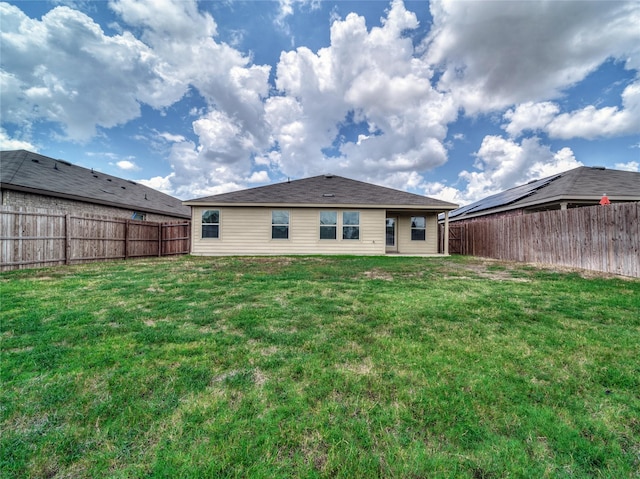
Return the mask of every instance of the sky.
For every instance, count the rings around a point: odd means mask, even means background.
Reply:
[[[580,166],[598,166],[640,172],[640,1],[476,1],[329,1],[307,0],[254,1],[136,0],[0,2],[0,149],[26,149],[144,184],[184,200],[329,173],[457,203],[461,206],[506,189]]]

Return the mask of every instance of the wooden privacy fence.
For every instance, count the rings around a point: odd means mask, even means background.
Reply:
[[[190,249],[190,222],[186,220],[173,223],[161,223],[129,220],[120,218],[82,216],[29,208],[20,208],[0,206],[0,270],[7,270],[117,259],[151,256],[162,256],[188,253]]]
[[[455,253],[506,260],[567,266],[640,278],[640,203],[636,202],[548,211],[523,215],[454,223],[450,225],[451,252]]]

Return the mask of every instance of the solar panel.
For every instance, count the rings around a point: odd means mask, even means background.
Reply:
[[[498,206],[502,206],[510,204],[532,194],[533,193],[561,176],[556,174],[555,176],[533,181],[487,197],[483,199],[455,210],[450,213],[450,217],[454,217],[471,212],[477,212],[493,208]]]
[[[457,216],[458,216],[467,212],[471,209],[475,208],[478,202],[476,202],[459,208],[450,212],[449,217],[451,218]]]

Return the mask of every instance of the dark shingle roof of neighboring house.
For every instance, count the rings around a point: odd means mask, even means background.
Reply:
[[[77,166],[63,160],[55,159],[24,150],[0,151],[0,188],[63,198],[144,212],[184,218],[190,218],[190,210],[178,199],[138,183]]]
[[[455,209],[458,205],[436,199],[333,175],[321,175],[312,177],[201,198],[186,201],[185,204],[196,206],[204,204],[243,206],[321,206],[328,205],[379,208],[399,208],[437,210],[441,211]]]
[[[562,173],[527,183],[496,194],[457,209],[450,213],[449,218],[453,220],[459,220],[518,209],[533,211],[552,208],[563,202],[575,204],[596,204],[605,193],[612,202],[629,201],[640,201],[640,173],[608,169],[601,167],[579,167]]]

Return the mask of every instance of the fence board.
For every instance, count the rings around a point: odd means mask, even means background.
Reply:
[[[450,237],[458,247],[460,254],[479,256],[507,260],[566,266],[635,277],[640,277],[640,234],[639,217],[640,203],[636,202],[539,212],[525,215],[461,222],[450,226]]]
[[[186,220],[174,223],[159,223],[135,221],[117,218],[79,216],[33,208],[0,206],[0,270],[8,270],[26,267],[38,267],[136,257],[184,254],[190,252],[190,222]]]

